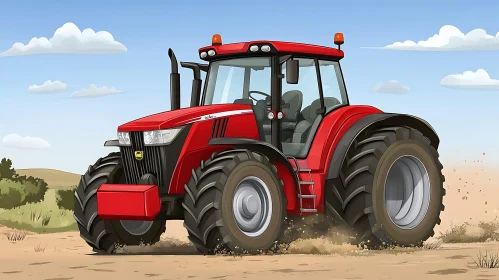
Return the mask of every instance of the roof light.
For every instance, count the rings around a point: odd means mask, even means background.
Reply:
[[[215,46],[222,45],[222,39],[220,35],[218,34],[214,34],[212,38],[212,46]]]
[[[265,52],[269,52],[271,49],[269,45],[263,45],[261,48],[262,51]]]
[[[255,45],[254,45],[249,48],[251,52],[255,52],[258,51],[259,47]]]
[[[209,56],[214,56],[215,55],[215,51],[213,50],[209,50],[208,53]]]
[[[334,44],[338,45],[339,46],[343,44],[344,42],[344,38],[343,33],[336,33],[334,37]]]
[[[284,113],[282,112],[278,112],[277,115],[278,120],[279,119],[283,119],[284,117]]]
[[[206,52],[201,52],[200,55],[201,58],[206,58],[207,54]]]
[[[267,118],[270,120],[272,120],[276,118],[276,115],[274,111],[269,111],[267,114]]]

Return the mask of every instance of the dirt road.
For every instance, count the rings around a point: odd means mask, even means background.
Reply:
[[[399,250],[376,252],[360,251],[354,252],[355,248],[348,246],[329,245],[319,240],[307,241],[295,246],[296,253],[309,251],[310,245],[315,245],[317,251],[337,254],[322,255],[316,254],[288,254],[272,256],[247,256],[243,257],[195,255],[194,250],[189,244],[177,239],[165,238],[158,244],[152,247],[137,247],[125,248],[121,254],[110,256],[94,255],[79,237],[77,232],[44,235],[29,235],[22,241],[11,243],[2,235],[0,242],[2,252],[0,254],[0,279],[10,280],[19,279],[55,280],[84,279],[213,279],[302,279],[307,276],[316,279],[455,279],[499,279],[499,269],[478,269],[473,260],[479,251],[492,250],[499,250],[499,243],[484,243],[445,245],[433,250]],[[179,223],[170,226],[173,232],[182,230]]]

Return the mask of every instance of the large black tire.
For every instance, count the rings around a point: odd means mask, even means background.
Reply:
[[[351,147],[342,166],[339,178],[334,180],[326,186],[325,195],[326,214],[334,219],[338,215],[346,222],[346,226],[355,237],[354,243],[371,248],[390,245],[411,246],[418,246],[434,234],[434,227],[441,222],[439,215],[444,209],[442,202],[445,191],[443,184],[445,180],[442,174],[442,167],[437,150],[433,147],[428,139],[417,130],[406,127],[386,127],[371,131],[359,136]],[[426,214],[419,223],[412,228],[403,228],[397,225],[388,214],[385,201],[385,186],[390,168],[399,159],[404,156],[409,156],[417,159],[423,164],[429,178],[429,201]],[[397,186],[404,186],[403,182],[397,181]],[[422,218],[422,214],[417,216]]]
[[[75,192],[74,213],[74,217],[77,222],[81,237],[92,247],[95,252],[104,253],[113,253],[119,245],[135,245],[156,243],[160,239],[160,235],[166,230],[166,221],[154,221],[148,230],[143,235],[134,235],[129,233],[118,220],[102,220],[97,213],[97,189],[103,184],[124,183],[124,175],[122,166],[120,153],[110,153],[108,156],[98,159],[96,163],[90,166],[85,174],[81,176],[80,182]]]
[[[185,188],[185,196],[183,204],[184,212],[184,227],[188,230],[189,239],[202,254],[214,254],[218,252],[247,253],[252,254],[271,249],[274,247],[279,237],[283,233],[287,201],[283,192],[283,182],[278,179],[276,167],[272,164],[266,156],[247,150],[229,150],[219,153],[213,153],[210,159],[201,162],[201,164],[196,170],[192,170],[192,176]],[[244,234],[237,224],[233,212],[233,197],[240,182],[249,176],[257,177],[265,183],[269,190],[272,203],[272,214],[267,228],[259,236],[251,237]]]

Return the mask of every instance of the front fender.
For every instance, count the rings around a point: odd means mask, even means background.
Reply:
[[[253,151],[260,153],[268,157],[271,162],[277,162],[281,163],[286,166],[288,170],[292,176],[294,180],[295,186],[299,186],[298,182],[299,182],[296,172],[294,172],[294,168],[283,153],[269,143],[253,139],[245,138],[213,138],[209,141],[209,145],[220,145],[233,146],[237,148],[247,149]]]
[[[107,140],[106,142],[105,140],[104,146],[107,147],[118,147],[120,146],[119,141],[120,140]]]

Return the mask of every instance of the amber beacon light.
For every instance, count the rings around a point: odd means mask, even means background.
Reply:
[[[212,38],[212,46],[214,46],[221,45],[222,43],[222,39],[220,35],[218,34],[214,34]]]
[[[334,37],[334,44],[338,45],[338,50],[340,50],[340,46],[344,43],[344,37],[343,33],[336,33]]]

